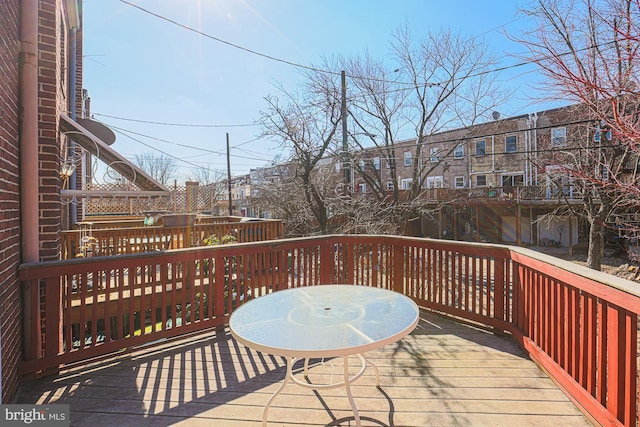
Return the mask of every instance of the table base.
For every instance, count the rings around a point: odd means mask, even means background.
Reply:
[[[275,399],[285,388],[290,381],[303,387],[315,390],[323,390],[344,387],[346,391],[349,402],[354,414],[356,426],[360,427],[361,423],[360,416],[351,392],[350,385],[352,383],[362,376],[368,365],[374,369],[376,377],[376,386],[380,387],[380,381],[379,372],[377,366],[366,358],[363,354],[358,354],[362,364],[360,370],[352,376],[349,376],[349,356],[343,356],[343,380],[337,383],[321,384],[315,384],[308,382],[304,382],[295,377],[293,370],[293,365],[301,358],[287,357],[287,363],[286,374],[283,382],[275,393],[271,396],[266,405],[263,414],[262,426],[266,427],[269,408]],[[305,379],[308,381],[308,372],[309,360],[307,357],[304,362],[304,366],[303,370]]]

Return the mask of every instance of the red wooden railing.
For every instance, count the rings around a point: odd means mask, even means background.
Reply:
[[[410,296],[421,306],[477,322],[511,334],[590,416],[603,425],[638,426],[638,315],[640,311],[640,293],[633,283],[528,250],[514,247],[388,236],[360,236],[348,235],[283,240],[254,243],[23,265],[20,269],[26,296],[25,309],[31,316],[26,326],[26,359],[22,367],[25,374],[55,369],[61,364],[75,362],[158,340],[223,325],[234,308],[249,299],[284,288],[332,283],[349,283],[392,289]]]
[[[213,235],[221,236],[230,235],[236,238],[239,243],[255,241],[273,240],[282,238],[284,233],[282,222],[278,220],[261,220],[254,222],[243,222],[205,223],[188,226],[164,227],[160,226],[142,227],[92,229],[90,233],[86,231],[76,230],[65,231],[61,233],[61,259],[69,259],[77,257],[107,256],[193,247],[202,245],[203,239]]]

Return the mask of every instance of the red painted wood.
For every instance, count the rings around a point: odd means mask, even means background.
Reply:
[[[596,356],[597,372],[596,386],[597,390],[596,397],[602,406],[606,407],[607,402],[606,398],[607,394],[607,375],[608,335],[605,326],[608,325],[608,321],[607,306],[599,299],[597,306],[598,347],[598,351]]]
[[[623,398],[622,393],[623,391],[621,385],[625,380],[620,377],[624,376],[624,366],[620,363],[623,356],[624,349],[621,344],[617,339],[610,339],[607,343],[607,379],[607,397],[606,406],[615,417],[619,419],[623,416],[623,408],[620,401]],[[606,325],[609,337],[615,334],[614,338],[620,335],[622,331],[621,314],[618,308],[608,304],[607,309],[607,321]]]
[[[325,236],[321,237],[213,247],[200,247],[181,251],[64,261],[22,266],[20,274],[25,283],[31,280],[59,281],[64,275],[77,277],[78,291],[72,290],[70,281],[58,301],[46,300],[32,290],[33,318],[37,318],[41,302],[45,304],[46,333],[51,333],[48,320],[58,315],[57,350],[51,355],[52,342],[47,335],[44,344],[38,334],[39,321],[28,331],[39,349],[45,346],[47,355],[34,351],[27,355],[24,371],[54,367],[61,363],[79,360],[224,323],[233,309],[244,301],[239,296],[250,286],[253,298],[284,287],[310,286],[331,282],[349,283],[350,279],[364,285],[380,286],[408,294],[422,306],[512,332],[513,336],[599,421],[609,425],[612,418],[620,418],[617,424],[633,425],[637,403],[637,315],[640,310],[640,298],[606,286],[592,279],[502,247],[390,236]],[[151,332],[145,333],[142,320],[140,336],[122,337],[123,330],[133,331],[134,314],[151,310]],[[167,319],[176,319],[176,306],[194,304],[189,316],[183,308],[182,325],[166,329]],[[237,273],[225,278],[224,265],[236,259]],[[224,301],[225,280],[239,291]],[[100,345],[96,341],[103,317],[106,341]],[[80,339],[80,348],[71,348],[72,330]],[[208,260],[212,267],[207,273],[197,266]],[[93,273],[93,289],[87,287],[87,273]],[[195,297],[200,293],[207,293],[206,303]],[[110,317],[115,317],[115,327],[111,327]],[[198,307],[201,314],[197,319],[194,313]]]
[[[525,350],[529,352],[530,357],[545,368],[554,379],[567,391],[570,398],[578,405],[583,408],[603,426],[622,426],[619,420],[604,407],[581,387],[556,363],[533,342],[524,336],[519,336],[516,340],[522,340]],[[519,334],[515,330],[514,335]]]
[[[625,352],[622,362],[625,368],[624,383],[622,387],[622,395],[624,396],[622,420],[625,425],[633,425],[636,421],[636,415],[638,407],[637,392],[637,384],[636,380],[637,376],[637,353],[638,349],[637,345],[638,341],[638,316],[635,314],[626,313],[624,320],[624,342]]]

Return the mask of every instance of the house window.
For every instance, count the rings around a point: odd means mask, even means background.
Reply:
[[[409,190],[411,187],[413,180],[414,179],[409,178],[407,179],[402,179],[401,182],[401,189],[404,190]]]
[[[380,157],[376,157],[373,159],[373,163],[375,170],[380,170]]]
[[[394,188],[393,183],[392,181],[388,181],[386,184],[386,187],[387,191],[392,191]]]
[[[359,162],[360,170],[363,171],[365,170],[365,162],[364,160],[360,160]]]
[[[362,183],[358,185],[359,193],[366,193],[366,183]]]
[[[566,127],[560,127],[558,128],[553,128],[551,131],[551,143],[552,147],[555,147],[562,146],[566,145]]]
[[[506,136],[505,143],[505,149],[506,153],[515,153],[517,150],[517,136],[515,135],[508,135],[510,136]]]
[[[573,179],[570,166],[564,165],[550,165],[545,167],[547,185],[546,194],[547,198],[555,197],[559,195],[567,196],[571,198],[573,197]]]
[[[521,174],[517,174],[515,175],[504,175],[501,177],[502,183],[502,187],[510,187],[519,186],[523,185],[524,180],[524,176]]]
[[[433,147],[431,148],[430,149],[430,160],[432,163],[436,163],[439,161],[438,154],[439,152],[439,148]]]
[[[427,177],[426,184],[427,188],[443,188],[443,177],[441,176],[435,176],[433,177]]]
[[[386,160],[385,164],[386,162],[386,169],[390,169],[391,167],[391,162],[388,160]]]
[[[475,142],[475,152],[476,156],[484,156],[486,153],[486,144],[485,140],[479,140]]]
[[[611,141],[611,135],[612,137],[611,128],[606,126],[602,127],[598,125],[595,132],[594,138],[594,142],[598,142],[597,143],[601,142],[601,140],[603,137],[605,141]]]
[[[404,155],[404,166],[407,167],[412,165],[412,153],[410,152],[405,152]]]
[[[487,179],[486,175],[477,175],[476,178],[476,187],[486,187],[487,185]]]
[[[457,176],[454,178],[455,182],[455,188],[464,188],[465,186],[465,177],[463,176]]]
[[[462,144],[458,144],[454,150],[454,159],[460,159],[464,158],[464,145]]]

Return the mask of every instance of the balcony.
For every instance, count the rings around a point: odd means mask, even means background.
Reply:
[[[23,384],[20,402],[71,403],[73,424],[147,423],[151,424],[256,425],[264,404],[283,376],[285,361],[244,348],[231,339],[225,328],[230,313],[246,300],[284,288],[335,283],[350,283],[388,288],[411,296],[422,309],[421,323],[412,335],[370,355],[382,370],[382,389],[375,389],[372,376],[365,376],[353,389],[365,425],[589,425],[588,418],[607,425],[637,426],[638,326],[640,295],[634,284],[521,248],[385,236],[325,236],[316,237],[24,265],[21,269],[29,318],[26,324],[26,358],[22,367],[26,377],[49,375]],[[314,393],[291,386],[277,399],[268,419],[274,424],[349,425],[350,407],[340,391]],[[331,375],[333,361],[315,362],[313,369],[320,377]],[[589,415],[581,416],[573,401]]]
[[[466,189],[432,188],[424,189],[420,197],[429,202],[452,202],[459,201],[465,204],[474,203],[517,203],[534,204],[577,203],[581,203],[583,198],[579,192],[572,187],[564,187],[560,189],[554,187],[544,186],[522,186],[492,187],[486,187]]]

